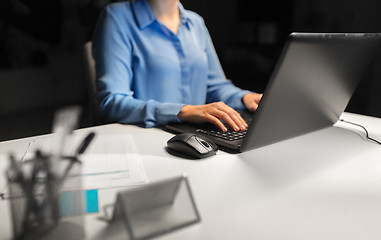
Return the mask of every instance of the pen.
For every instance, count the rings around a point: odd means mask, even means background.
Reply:
[[[26,199],[26,206],[23,215],[23,219],[24,219],[22,227],[24,232],[28,230],[30,226],[29,221],[29,219],[33,219],[33,217],[37,215],[38,208],[38,204],[35,199],[34,196],[33,190],[34,184],[29,181],[28,180],[24,174],[21,168],[18,164],[13,155],[10,155],[9,157],[11,164],[10,169],[12,169],[9,177],[18,183],[20,186],[25,195]]]
[[[70,160],[71,161],[66,168],[62,176],[61,180],[61,184],[64,182],[67,177],[70,170],[75,162],[80,162],[77,158],[77,156],[84,153],[91,142],[95,136],[95,134],[93,131],[86,136],[79,146],[77,151],[74,157],[71,157]]]
[[[95,134],[96,133],[92,132],[88,134],[84,139],[78,148],[78,151],[77,149],[76,155],[79,155],[84,153],[91,142],[95,136]]]

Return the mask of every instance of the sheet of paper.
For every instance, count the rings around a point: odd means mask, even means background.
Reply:
[[[136,148],[132,136],[128,135],[106,135],[104,136],[96,136],[86,152],[80,156],[81,163],[81,180],[82,188],[87,189],[98,189],[116,187],[124,187],[147,183],[147,180],[140,156],[136,152]],[[70,186],[70,180],[66,186],[67,187],[76,187],[74,186]],[[77,142],[76,146],[78,146],[78,141],[77,139],[71,142]]]
[[[64,190],[80,189],[100,189],[118,187],[126,187],[144,184],[147,180],[140,156],[136,151],[135,143],[131,135],[96,135],[91,143],[85,153],[79,156],[80,163],[80,172],[69,171],[69,176],[64,185]],[[53,138],[48,137],[29,142],[23,153],[15,157],[23,164],[33,158],[37,149],[42,150],[43,154],[48,154],[54,143]],[[87,134],[75,134],[70,137],[63,149],[64,155],[71,156],[77,151],[78,147]],[[70,162],[66,160],[59,161],[59,169],[63,172]],[[1,189],[3,193],[7,193],[6,182],[4,182],[5,187]]]

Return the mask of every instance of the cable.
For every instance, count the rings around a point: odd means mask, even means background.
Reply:
[[[366,128],[363,126],[359,124],[344,120],[345,119],[340,119],[340,121],[357,126],[361,128],[365,131],[366,135],[366,139],[370,141],[374,141],[373,142],[378,144],[381,145],[381,142],[373,138],[369,137],[369,134]]]

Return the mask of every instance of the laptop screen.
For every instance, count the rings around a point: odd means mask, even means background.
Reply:
[[[293,33],[289,37],[272,75],[261,102],[242,145],[241,151],[249,150],[333,125],[345,109],[356,87],[370,65],[380,45],[381,34],[363,34],[315,33]]]

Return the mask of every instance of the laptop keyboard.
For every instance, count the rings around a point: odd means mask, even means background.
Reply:
[[[197,129],[197,132],[204,134],[210,135],[216,137],[224,139],[229,141],[233,141],[241,139],[245,137],[247,131],[246,130],[242,131],[237,131],[229,130],[225,132],[222,132],[224,131],[213,129],[215,130],[209,129]]]
[[[232,130],[225,122],[224,124],[228,131],[224,132],[215,126],[211,124],[207,123],[207,124],[199,126],[199,128],[195,131],[202,134],[208,135],[219,138],[229,141],[234,141],[239,140],[244,138],[247,132],[247,130],[240,131],[236,131]],[[252,119],[253,113],[249,113],[250,115],[245,118],[247,125],[250,125]]]

